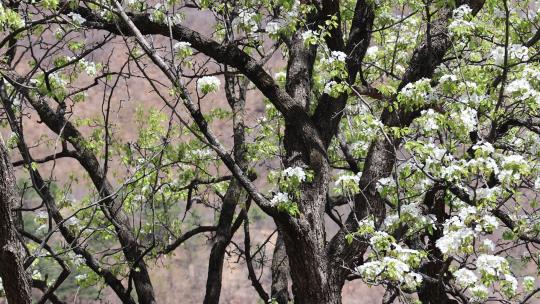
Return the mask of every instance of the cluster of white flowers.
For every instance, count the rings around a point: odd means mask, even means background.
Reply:
[[[504,294],[508,297],[512,297],[516,292],[518,286],[518,282],[516,278],[513,275],[509,274],[505,274],[504,282],[503,280],[501,283]]]
[[[288,194],[287,193],[279,192],[272,197],[272,198],[270,202],[274,205],[277,205],[281,203],[285,203],[290,202],[290,198]]]
[[[258,29],[258,25],[256,19],[257,14],[254,12],[247,10],[241,10],[238,16],[238,20],[239,24],[243,26],[246,30],[247,31],[252,33],[257,31]]]
[[[36,219],[39,220],[44,220],[48,219],[48,213],[45,211],[39,211],[36,215]]]
[[[174,50],[176,51],[183,50],[187,49],[191,47],[191,43],[183,41],[178,41],[180,42],[175,43],[173,47]]]
[[[54,72],[54,73],[49,74],[49,81],[53,83],[50,84],[59,88],[65,88],[67,85],[68,84],[66,80],[64,80],[58,72]]]
[[[484,239],[480,245],[481,249],[487,252],[494,251],[495,249],[495,245],[493,241],[489,239]]]
[[[332,80],[328,82],[327,82],[324,87],[323,91],[325,94],[332,95],[333,89],[334,87],[338,85],[338,83],[336,81]]]
[[[499,223],[496,217],[492,215],[486,214],[484,214],[480,220],[480,225],[477,225],[475,228],[476,231],[483,231],[488,233],[492,233],[493,231],[499,227]]]
[[[448,28],[451,33],[467,32],[475,27],[474,23],[465,19],[467,17],[471,15],[472,9],[467,5],[462,5],[453,11],[453,21],[449,24]]]
[[[332,51],[328,57],[329,58],[323,58],[322,57],[321,62],[328,64],[332,64],[337,61],[338,62],[345,62],[347,56],[344,52],[338,51]]]
[[[432,109],[427,109],[429,110],[422,110],[421,115],[423,123],[423,127],[424,131],[428,132],[438,130],[439,128],[438,122],[437,121],[437,117],[440,115],[437,113]]]
[[[75,24],[80,25],[86,22],[86,19],[79,14],[78,13],[70,12],[67,16],[71,18],[71,19]]]
[[[489,295],[489,291],[487,287],[481,284],[479,284],[474,286],[469,290],[471,294],[471,298],[470,299],[471,303],[482,303],[487,299]]]
[[[193,54],[193,50],[191,47],[191,43],[183,41],[179,41],[173,45],[173,50],[176,56],[177,56],[182,59],[187,58],[187,57],[192,55]]]
[[[514,60],[525,61],[529,59],[529,52],[528,48],[522,45],[517,44],[513,44],[508,47],[508,60]],[[495,47],[491,52],[491,57],[495,62],[496,65],[501,66],[504,64],[505,51],[505,47]]]
[[[445,74],[439,78],[439,82],[441,83],[452,82],[457,82],[457,76],[452,74]]]
[[[378,192],[382,192],[386,187],[393,187],[395,186],[395,182],[394,178],[390,176],[391,177],[380,178],[377,183],[376,188]]]
[[[462,268],[453,273],[453,274],[456,279],[456,282],[460,287],[464,288],[469,287],[475,285],[478,280],[477,276],[474,273],[474,272],[465,268]]]
[[[535,278],[531,276],[525,276],[523,279],[523,286],[525,290],[525,291],[529,292],[533,290],[534,290],[535,286]]]
[[[387,232],[381,231],[374,231],[372,236],[371,237],[369,242],[371,246],[379,252],[390,249],[390,247],[393,243],[394,239]]]
[[[214,153],[212,149],[208,148],[204,149],[196,149],[192,150],[189,152],[190,156],[195,157],[193,158],[201,159],[206,158],[213,155]]]
[[[83,58],[79,62],[80,64],[88,75],[91,76],[95,76],[97,73],[97,67],[95,63],[93,62],[88,61]]]
[[[432,94],[432,89],[430,85],[430,79],[427,78],[423,78],[413,83],[409,83],[400,90],[398,98],[401,97],[411,100],[415,103],[419,103],[428,102],[432,97],[431,92]]]
[[[360,179],[361,173],[356,174],[358,175],[343,175],[339,176],[335,183],[336,186],[340,186],[351,182],[354,183],[359,183]]]
[[[382,261],[374,261],[368,262],[356,268],[356,270],[367,282],[377,282],[381,280],[388,280],[402,284],[407,288],[413,289],[420,285],[422,281],[422,276],[419,274],[411,271],[409,265],[397,259],[390,257],[384,257]]]
[[[522,155],[514,154],[512,155],[508,155],[503,158],[501,166],[506,169],[511,168],[524,167],[528,167],[528,163]]]
[[[536,190],[540,190],[540,177],[539,177],[535,180],[534,185],[534,189]]]
[[[274,35],[278,33],[281,28],[281,27],[280,23],[273,21],[271,21],[266,24],[266,28],[265,29],[268,34]]]
[[[306,181],[307,176],[306,173],[302,167],[287,167],[283,172],[284,176],[289,178],[293,178],[300,182],[302,182]]]
[[[283,82],[286,80],[286,76],[287,76],[286,72],[281,71],[274,74],[274,79],[278,81]]]
[[[78,254],[72,253],[74,252],[69,252],[68,255],[69,261],[75,265],[76,266],[81,266],[85,264],[85,260],[83,256]]]
[[[475,151],[479,150],[483,154],[488,155],[495,152],[495,150],[492,144],[488,142],[483,141],[483,142],[478,143],[473,146],[472,149]]]
[[[461,19],[468,15],[472,13],[472,9],[466,4],[460,6],[453,11],[453,18],[456,19]]]
[[[536,104],[540,104],[540,92],[536,91],[530,84],[528,80],[524,78],[520,78],[513,81],[508,84],[505,89],[506,93],[513,97],[517,98],[517,100],[524,101],[528,99],[532,99],[536,101]]]
[[[472,241],[474,238],[475,234],[473,230],[467,227],[463,227],[456,230],[449,231],[445,226],[445,230],[443,236],[436,241],[436,245],[443,254],[450,254],[459,253],[463,247],[472,246]]]
[[[318,33],[315,32],[311,30],[308,30],[302,33],[302,38],[304,42],[304,43],[308,43],[314,39],[316,39],[318,37]]]
[[[476,129],[477,127],[478,122],[477,117],[477,112],[476,110],[469,107],[466,107],[463,109],[458,113],[454,112],[450,116],[452,119],[460,121],[467,132],[470,132]]]
[[[487,275],[497,277],[508,272],[508,263],[504,257],[496,256],[492,255],[482,254],[477,258],[476,265],[479,271],[483,276]]]
[[[76,283],[80,285],[81,284],[87,279],[88,279],[88,275],[86,274],[79,274],[74,277],[76,282]]]
[[[220,89],[221,82],[217,77],[213,76],[204,76],[197,81],[197,86],[199,90],[200,91],[204,94],[213,93],[211,92],[216,92]]]

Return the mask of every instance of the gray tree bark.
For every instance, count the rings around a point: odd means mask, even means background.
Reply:
[[[12,212],[12,207],[16,202],[17,193],[15,179],[12,166],[3,140],[0,136],[0,274],[8,302],[11,304],[31,304],[31,292],[27,274],[24,267],[23,262],[24,251],[22,245],[17,237],[16,229]]]

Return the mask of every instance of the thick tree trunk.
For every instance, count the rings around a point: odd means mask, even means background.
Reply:
[[[11,208],[16,201],[16,197],[15,178],[13,174],[13,170],[2,138],[0,136],[0,276],[2,280],[8,303],[13,304],[22,304],[31,303],[30,285],[28,279],[23,263],[23,250],[22,245],[18,239]]]
[[[289,261],[290,272],[292,283],[292,290],[295,304],[341,304],[341,292],[342,284],[337,280],[329,266],[330,264],[326,253],[324,241],[317,238],[315,234],[307,230],[304,230],[305,234],[300,235],[292,231],[283,232],[284,241]]]
[[[342,285],[333,274],[326,248],[325,211],[329,180],[329,165],[325,150],[322,145],[318,134],[298,134],[296,128],[288,127],[285,131],[284,145],[287,152],[285,165],[289,167],[301,167],[312,172],[314,176],[312,180],[301,185],[299,191],[299,197],[294,197],[300,212],[298,216],[293,217],[287,214],[281,215],[275,218],[278,229],[282,233],[289,263],[294,303],[301,304],[341,304],[341,291]]]

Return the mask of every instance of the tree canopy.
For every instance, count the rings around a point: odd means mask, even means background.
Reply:
[[[53,0],[31,1],[6,0],[0,6],[0,123],[8,151],[1,146],[0,189],[0,246],[0,273],[8,301],[30,303],[29,285],[41,291],[37,303],[65,303],[60,291],[95,290],[99,300],[103,291],[114,294],[119,303],[159,303],[152,277],[154,266],[194,239],[206,235],[210,241],[204,303],[219,303],[226,259],[240,260],[261,303],[342,303],[342,289],[348,281],[357,280],[384,290],[381,303],[535,303],[540,295],[536,280],[540,267],[540,216],[538,203],[540,190],[540,6],[536,1],[482,0],[259,0],[156,0]],[[265,239],[252,228],[260,218],[269,219],[275,232]],[[271,273],[271,282],[260,278],[264,271]]]

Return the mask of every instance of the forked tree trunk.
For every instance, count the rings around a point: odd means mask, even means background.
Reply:
[[[31,303],[30,285],[28,279],[23,263],[23,250],[22,245],[18,239],[12,212],[12,207],[16,201],[16,197],[15,178],[13,174],[13,168],[9,159],[7,151],[2,138],[0,136],[0,274],[8,303],[13,304],[22,304]]]

